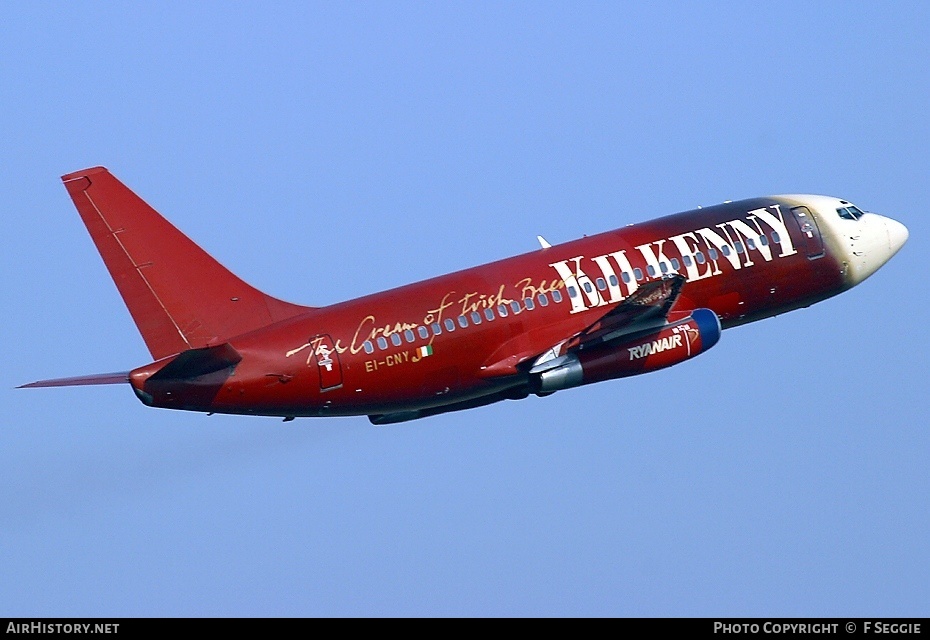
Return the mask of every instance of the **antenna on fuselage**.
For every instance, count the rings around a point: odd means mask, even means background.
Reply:
[[[540,244],[542,249],[550,248],[551,244],[543,237],[540,235],[536,235],[537,239]]]

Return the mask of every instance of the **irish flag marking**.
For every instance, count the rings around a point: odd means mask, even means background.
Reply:
[[[429,356],[433,354],[433,349],[431,345],[428,345],[417,348],[417,355],[422,358]]]

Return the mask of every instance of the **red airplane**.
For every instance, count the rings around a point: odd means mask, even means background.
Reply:
[[[61,177],[155,361],[128,372],[39,381],[24,387],[128,383],[147,406],[215,413],[294,417],[367,415],[373,424],[393,423],[535,395],[542,396],[576,386],[653,371],[682,362],[709,349],[719,340],[720,330],[811,305],[857,285],[890,259],[909,238],[905,225],[830,196],[788,195],[743,200],[684,212],[554,246],[540,237],[540,250],[326,307],[303,307],[268,296],[240,280],[190,240],[105,169],[98,166]]]

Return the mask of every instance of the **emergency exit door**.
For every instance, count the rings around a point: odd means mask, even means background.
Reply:
[[[328,391],[341,387],[343,383],[341,367],[339,356],[329,335],[319,334],[311,342],[314,346],[314,354],[319,374],[321,391]]]

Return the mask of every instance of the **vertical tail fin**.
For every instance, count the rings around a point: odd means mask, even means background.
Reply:
[[[178,230],[103,167],[95,167],[62,176],[62,180],[126,304],[153,358],[158,359],[187,350],[224,342],[232,337],[302,313],[310,309],[270,297],[247,284],[229,271]]]

